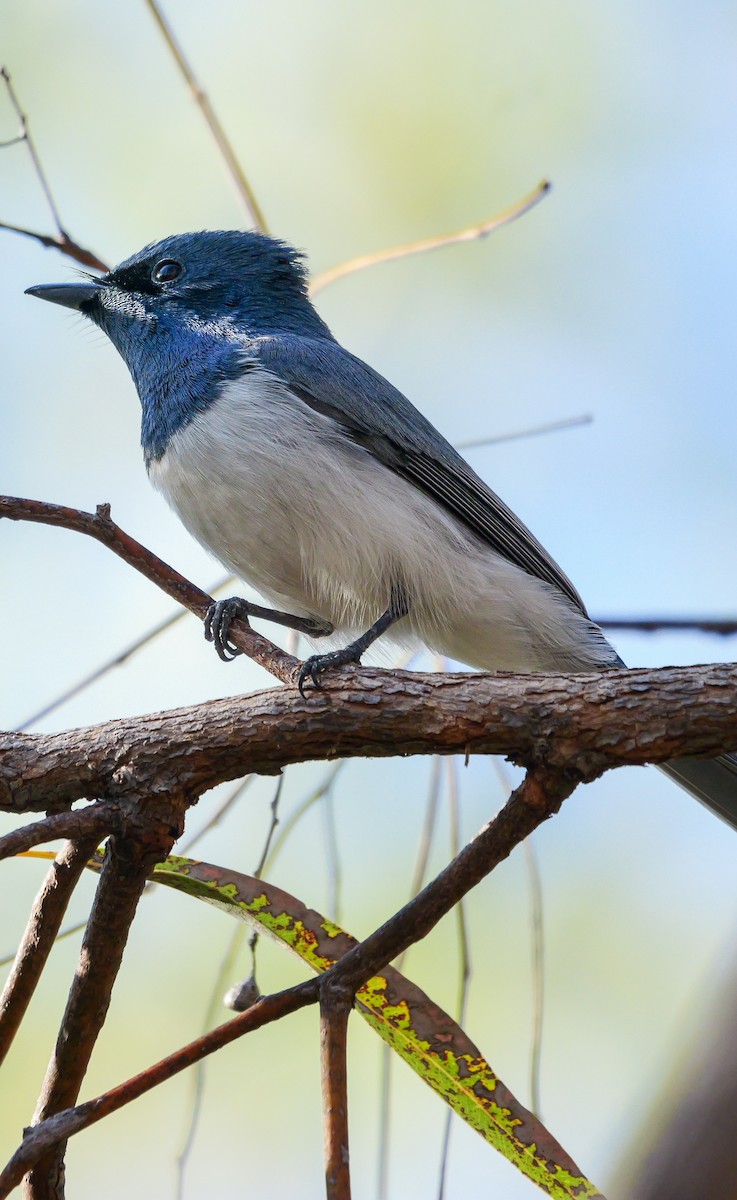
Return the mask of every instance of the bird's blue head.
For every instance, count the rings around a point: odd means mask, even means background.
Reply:
[[[215,401],[224,383],[241,372],[244,353],[251,339],[282,333],[329,339],[332,335],[309,301],[303,256],[283,242],[253,231],[206,231],[171,236],[138,252],[105,275],[82,282],[32,287],[28,293],[78,310],[103,329],[123,357],[135,381],[143,407],[142,440],[147,459],[160,457],[172,433]]]

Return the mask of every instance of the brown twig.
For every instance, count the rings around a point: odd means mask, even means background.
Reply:
[[[471,974],[470,940],[466,914],[465,897],[458,902],[455,908],[455,915],[457,930],[458,967],[459,975],[455,1018],[459,1026],[463,1027],[465,1020]],[[460,811],[457,769],[457,761],[450,757],[446,762],[446,770],[449,816],[451,853],[454,859],[460,853]],[[445,1115],[445,1119],[438,1174],[437,1200],[444,1200],[447,1177],[451,1136],[454,1115],[450,1107]]]
[[[106,1016],[112,992],[139,900],[153,866],[167,854],[181,830],[183,807],[181,801],[160,799],[148,806],[140,833],[124,840],[114,837],[108,842],[103,868],[54,1052],[48,1067],[34,1117],[34,1124],[38,1124],[75,1103],[95,1045]],[[35,1162],[27,1179],[26,1194],[28,1200],[58,1200],[63,1196],[64,1156],[65,1144],[62,1140]]]
[[[20,123],[20,132],[14,141],[25,143],[29,155],[40,186],[52,216],[55,225],[60,235],[64,237],[64,231],[57,206],[37,152],[29,131],[28,119],[19,102],[12,84],[8,69],[3,66],[0,70],[0,76],[4,83],[9,100]]]
[[[737,618],[669,617],[648,617],[623,618],[595,617],[596,623],[611,630],[626,630],[647,633],[666,631],[694,631],[725,636],[737,634]]]
[[[18,855],[40,844],[62,837],[76,839],[91,835],[98,839],[116,828],[121,815],[121,805],[111,801],[97,803],[84,809],[57,813],[42,820],[31,823],[0,837],[0,859]]]
[[[232,933],[214,980],[203,1024],[205,1030],[209,1029],[222,1005],[240,1013],[251,1006],[258,995],[255,974],[257,933],[253,932],[249,940],[251,956],[251,973],[248,978],[232,985],[236,961],[247,927],[239,922]],[[202,1059],[196,1064],[192,1083],[191,1106],[184,1140],[176,1161],[177,1179],[176,1197],[180,1200],[184,1193],[184,1178],[190,1154],[194,1146],[204,1095],[206,1060]],[[257,776],[249,775],[234,788],[206,826],[184,844],[178,846],[178,853],[184,854],[201,837],[219,822],[232,805],[253,782]],[[261,876],[279,822],[278,807],[285,777],[283,772],[279,777],[270,805],[271,818],[257,868],[254,874],[257,878]],[[223,995],[227,983],[231,985]]]
[[[389,1046],[386,1042],[382,1049],[379,1143],[378,1148],[378,1200],[387,1200],[389,1181],[390,1136],[392,1128],[391,1103],[391,1080],[394,1057]],[[432,763],[425,812],[416,861],[409,892],[410,899],[417,895],[424,884],[435,828],[440,795],[442,759],[435,754]],[[397,958],[396,969],[401,972],[404,968],[405,951]]]
[[[46,247],[51,247],[85,266],[104,271],[109,269],[94,253],[75,242],[63,227],[55,200],[30,133],[28,119],[19,102],[13,87],[8,70],[4,66],[0,71],[0,78],[4,83],[9,100],[19,121],[20,131],[16,137],[4,143],[4,147],[21,143],[25,144],[35,173],[57,230],[56,236],[39,233],[20,226],[0,222],[0,228],[35,240]]]
[[[263,232],[268,232],[265,219],[256,197],[207,95],[199,83],[193,71],[162,12],[157,0],[145,0],[181,74],[189,87],[220,153],[224,160],[231,177],[251,219],[256,227]]]
[[[320,988],[320,1040],[326,1200],[351,1200],[347,1099],[347,1027],[353,999],[351,990],[335,985],[325,976],[326,983]]]
[[[283,771],[279,776],[270,804],[270,820],[257,866],[253,873],[256,878],[260,878],[267,860],[275,833],[279,824],[279,804],[283,789],[285,775]]]
[[[33,995],[57,935],[73,891],[97,842],[97,838],[88,836],[78,841],[70,841],[62,848],[50,868],[32,909],[27,927],[0,999],[0,1064],[4,1061]]]
[[[281,823],[279,831],[273,839],[271,849],[264,866],[265,871],[270,871],[278,855],[296,826],[310,809],[328,794],[333,788],[338,776],[344,769],[346,765],[345,759],[330,764],[323,778],[318,784],[293,810]]]
[[[556,812],[576,785],[563,774],[536,770],[530,772],[498,815],[482,829],[442,872],[402,909],[365,940],[343,957],[329,972],[347,986],[359,988],[364,981],[412,944],[418,941],[482,879],[537,827]]]
[[[56,1145],[130,1103],[207,1055],[211,1054],[251,1031],[271,1023],[318,1000],[320,979],[312,978],[299,985],[259,999],[252,1007],[158,1062],[146,1070],[100,1096],[75,1107],[61,1112],[26,1130],[23,1142],[0,1174],[0,1200],[4,1200],[25,1174],[42,1156]]]
[[[314,277],[310,286],[310,294],[314,296],[326,287],[346,276],[376,265],[409,257],[455,244],[483,239],[499,228],[510,223],[523,215],[536,205],[551,189],[550,181],[543,181],[534,190],[510,207],[481,222],[470,225],[448,234],[438,235],[355,257],[341,263]]]
[[[45,234],[23,227],[0,221],[0,229],[33,239],[46,248],[53,248],[65,256],[87,267],[104,272],[109,270],[108,265],[90,250],[82,246],[64,232],[57,236]]]
[[[127,534],[111,520],[109,504],[99,505],[94,514],[60,505],[0,495],[0,518],[41,523],[63,528],[89,536],[103,544],[190,611],[202,619],[212,602],[212,598]],[[284,682],[292,682],[299,662],[243,623],[239,621],[233,624],[231,641],[247,655]]]
[[[576,779],[561,771],[553,772],[543,769],[535,769],[530,771],[497,816],[485,826],[436,878],[378,929],[343,957],[324,978],[331,976],[354,991],[409,946],[425,937],[438,921],[449,911],[543,821],[554,815],[576,786]]]

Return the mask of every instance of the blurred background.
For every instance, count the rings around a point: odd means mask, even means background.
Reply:
[[[594,617],[736,614],[734,373],[737,14],[727,1],[591,4],[586,0],[469,0],[367,4],[169,0],[164,9],[220,115],[274,233],[306,249],[316,273],[352,255],[470,224],[513,202],[547,176],[555,190],[533,213],[487,240],[362,272],[323,292],[318,306],[340,341],[391,378],[455,444],[589,413],[592,423],[564,432],[468,451],[469,462],[525,520],[575,582]],[[658,1134],[662,1097],[675,1102],[684,1086],[676,1068],[713,1014],[734,966],[737,901],[736,836],[655,770],[628,769],[578,791],[535,838],[544,892],[545,964],[542,1117],[587,1174],[614,1199],[627,1195],[621,1163]],[[203,122],[145,5],[26,0],[2,6],[0,45],[68,231],[110,263],[173,231],[244,226],[246,216]],[[23,297],[27,285],[74,279],[74,264],[26,239],[0,231],[2,359],[0,491],[88,508],[107,500],[120,525],[204,588],[223,575],[149,487],[140,455],[136,390],[110,344],[75,314]],[[10,729],[175,610],[169,600],[102,548],[67,532],[8,522],[0,526],[0,725]],[[229,1047],[208,1065],[202,1117],[183,1194],[323,1195],[316,1013],[307,1011]],[[337,898],[325,811],[316,804],[286,844],[269,877],[361,938],[407,898],[428,794],[429,760],[350,762],[336,780],[332,802],[342,884]],[[217,911],[160,891],[144,900],[83,1098],[94,1095],[198,1034],[232,928]],[[527,1104],[533,1003],[529,877],[520,849],[468,901],[473,973],[466,1027],[507,1085]],[[190,617],[34,728],[55,729],[253,690],[271,681],[245,660],[225,668]],[[102,1169],[109,1200],[140,1190],[174,1197],[176,1159],[188,1120],[192,1080],[183,1075],[71,1143],[67,1171],[77,1198],[98,1196]],[[0,1084],[0,1152],[7,1157],[31,1116],[80,942],[59,944]],[[400,1064],[396,1065],[389,1197],[434,1196],[444,1112],[430,1091]],[[375,1036],[353,1021],[350,1058],[353,1183],[358,1198],[377,1196],[380,1053]],[[259,779],[196,849],[201,857],[250,872],[260,857],[275,781]],[[446,1194],[528,1198],[539,1193],[474,1134],[459,1126],[452,1140]],[[0,220],[53,233],[52,223],[23,145],[0,152]],[[666,635],[616,637],[617,649],[631,666],[702,662],[734,657],[734,641]],[[457,924],[452,915],[407,960],[404,971],[452,1011],[456,996]],[[464,841],[501,805],[505,792],[492,763],[478,759],[457,770]],[[5,863],[0,954],[14,950],[45,867],[36,861]],[[288,770],[280,803],[283,819],[326,777],[320,764]],[[258,963],[263,991],[303,977],[288,957],[263,946]],[[436,872],[450,857],[446,790],[430,862]],[[188,833],[205,825],[223,798],[209,793],[189,816]],[[14,137],[18,121],[0,93],[0,141]],[[95,884],[80,885],[70,918],[84,916]]]

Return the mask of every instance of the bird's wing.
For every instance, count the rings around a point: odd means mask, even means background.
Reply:
[[[518,518],[406,398],[374,370],[333,341],[281,334],[256,339],[249,347],[249,358],[254,351],[259,363],[278,378],[307,405],[336,421],[355,442],[385,465],[429,495],[495,551],[517,567],[559,589],[586,615],[582,600],[567,577]]]

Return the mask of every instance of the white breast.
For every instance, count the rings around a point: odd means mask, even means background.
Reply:
[[[430,646],[472,665],[515,670],[582,668],[603,664],[614,652],[590,631],[594,628],[561,594],[502,559],[424,494],[353,444],[334,421],[311,410],[270,373],[255,367],[225,387],[216,403],[173,436],[163,457],[149,466],[150,476],[194,536],[222,562],[280,609],[328,619],[340,630],[364,630],[387,608],[393,584],[402,583],[412,601],[410,617],[401,625]]]
[[[149,477],[170,503],[190,532],[233,572],[276,602],[276,597],[289,598],[306,615],[301,577],[300,544],[294,525],[293,499],[298,483],[286,473],[299,464],[298,450],[308,431],[301,420],[303,405],[298,405],[279,381],[255,368],[225,387],[217,402],[173,435],[162,459],[149,465]]]

